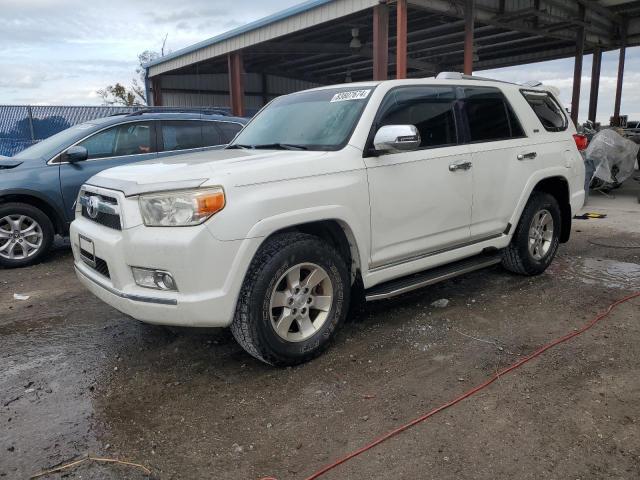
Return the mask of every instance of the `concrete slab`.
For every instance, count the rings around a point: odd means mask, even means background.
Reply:
[[[585,228],[614,228],[624,232],[640,234],[640,205],[639,201],[640,189],[640,172],[636,171],[629,179],[625,181],[621,187],[608,194],[595,191],[590,192],[589,197],[585,206],[580,213],[592,212],[603,213],[607,215],[606,219],[574,220],[574,224],[580,222],[581,226],[584,223]]]

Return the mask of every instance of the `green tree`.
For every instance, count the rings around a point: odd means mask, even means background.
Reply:
[[[118,82],[114,85],[109,85],[103,89],[98,90],[96,93],[102,97],[103,103],[105,105],[140,106],[149,104],[146,97],[145,78],[146,70],[143,65],[160,57],[160,53],[153,51],[147,50],[138,55],[138,67],[135,69],[137,76],[132,79],[130,89]]]
[[[111,105],[134,106],[146,104],[146,99],[144,96],[140,97],[133,89],[130,90],[119,82],[114,85],[110,85],[96,92],[102,97],[104,105]]]

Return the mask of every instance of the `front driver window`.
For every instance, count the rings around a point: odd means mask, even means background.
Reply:
[[[392,90],[385,98],[381,107],[381,111],[378,123],[378,128],[387,125],[414,125],[418,129],[421,139],[421,148],[425,148],[456,144],[457,143],[454,107],[456,100],[455,91],[450,87],[417,87],[403,87]]]
[[[78,145],[86,148],[88,152],[88,159],[96,159],[109,157],[140,154],[149,153],[153,151],[151,137],[151,124],[148,122],[138,122],[119,125],[102,131],[94,135],[79,143]]]

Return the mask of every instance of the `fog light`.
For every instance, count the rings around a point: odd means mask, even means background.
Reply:
[[[168,290],[177,291],[176,282],[170,273],[166,271],[136,267],[132,267],[132,271],[136,284],[142,287],[163,290]]]

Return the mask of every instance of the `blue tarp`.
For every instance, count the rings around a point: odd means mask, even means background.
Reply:
[[[124,112],[128,113],[149,107],[90,106],[22,106],[0,105],[0,155],[11,156],[36,143],[74,125],[98,118]],[[162,110],[173,111],[181,109],[167,107]],[[216,110],[230,110],[227,108],[216,108]],[[214,107],[209,107],[202,110],[210,110]]]

